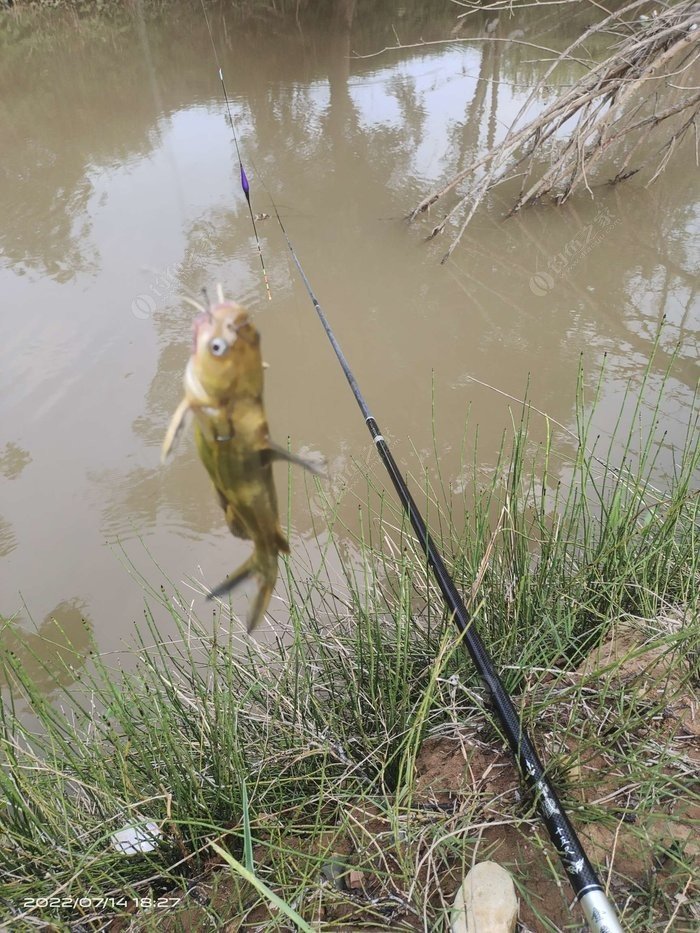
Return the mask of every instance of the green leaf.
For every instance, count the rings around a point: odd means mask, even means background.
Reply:
[[[212,848],[245,880],[254,886],[263,897],[295,923],[303,933],[316,933],[294,909],[287,904],[253,873],[247,869],[226,851],[215,843],[211,843]]]

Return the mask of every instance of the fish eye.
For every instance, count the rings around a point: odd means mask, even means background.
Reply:
[[[212,338],[209,344],[209,348],[213,356],[222,356],[227,351],[229,344],[222,338]]]

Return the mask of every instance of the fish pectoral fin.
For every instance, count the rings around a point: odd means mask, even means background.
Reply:
[[[285,554],[290,554],[290,548],[289,543],[281,528],[277,527],[275,535],[275,541],[278,551]]]
[[[294,454],[269,440],[266,447],[261,452],[264,462],[272,462],[280,460],[292,463],[300,466],[315,475],[326,475],[326,465],[322,458],[317,461]]]
[[[207,600],[211,600],[215,598],[219,598],[229,592],[239,584],[258,571],[254,553],[250,558],[246,561],[224,581],[212,590],[207,596]]]
[[[184,428],[190,419],[192,414],[192,410],[190,404],[186,398],[181,401],[172,417],[164,439],[161,451],[161,463],[165,463],[168,457],[175,445]]]

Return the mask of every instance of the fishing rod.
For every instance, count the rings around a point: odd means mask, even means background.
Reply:
[[[527,787],[533,793],[540,816],[564,866],[575,894],[593,933],[623,933],[616,913],[605,892],[550,781],[530,739],[521,724],[516,710],[477,631],[475,623],[464,603],[403,477],[376,420],[372,414],[355,377],[300,262],[272,197],[272,205],[293,260],[352,391],[380,457],[389,474],[395,489],[432,570],[446,604],[482,680]]]
[[[304,270],[285,227],[274,199],[260,176],[271,203],[291,256],[359,407],[373,441],[427,559],[446,604],[479,675],[486,687],[491,703],[500,723],[525,784],[534,797],[541,819],[558,854],[592,933],[623,933],[615,909],[608,899],[527,733],[520,722],[517,711],[478,633],[475,622],[464,603],[404,479],[375,418],[372,414],[357,381]],[[216,55],[216,48],[207,18],[210,37]],[[243,188],[250,207],[247,183]],[[241,162],[241,179],[247,179]],[[240,152],[236,141],[236,147],[240,162]]]

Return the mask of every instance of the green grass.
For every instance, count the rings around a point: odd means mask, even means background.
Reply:
[[[30,930],[40,921],[65,929],[99,929],[120,914],[130,929],[206,929],[233,919],[236,928],[284,930],[294,916],[315,929],[442,929],[458,882],[474,861],[492,855],[512,870],[521,899],[524,930],[581,929],[581,916],[569,912],[570,891],[530,800],[522,796],[479,682],[449,623],[420,551],[377,474],[369,473],[363,503],[364,521],[350,546],[335,502],[328,502],[320,559],[305,568],[298,554],[286,566],[288,624],[270,641],[247,640],[223,605],[211,627],[191,615],[179,587],[142,580],[147,611],[129,672],[98,656],[72,689],[46,699],[10,651],[0,655],[9,684],[0,711],[0,902],[5,919]],[[541,417],[526,405],[516,410],[488,479],[481,485],[475,452],[472,487],[453,496],[438,467],[420,478],[430,522],[485,640],[629,931],[695,930],[698,786],[688,703],[697,698],[700,649],[697,480],[700,455],[697,405],[692,407],[684,449],[675,452],[675,473],[655,488],[662,438],[640,429],[648,387],[628,398],[614,436],[605,448],[590,435],[597,396],[587,401],[579,378],[575,438],[548,422],[541,442]],[[111,833],[139,820],[154,820],[163,832],[161,844],[151,853],[124,857],[110,843]],[[179,898],[175,907],[127,912],[125,905],[135,898]],[[590,651],[614,635],[620,651],[594,659]],[[166,616],[177,637],[158,634]],[[450,770],[456,764],[467,777],[461,785]]]

